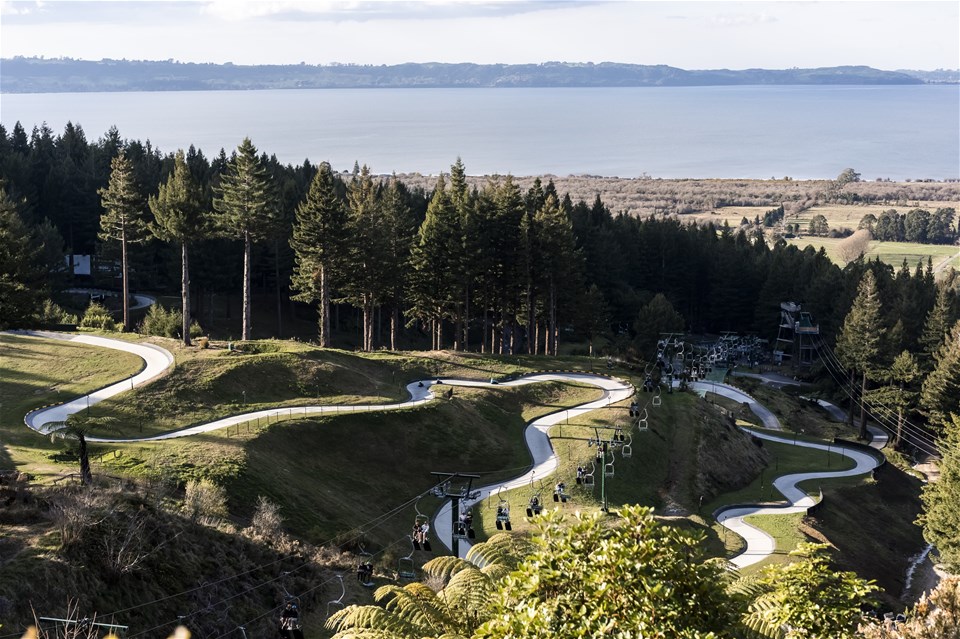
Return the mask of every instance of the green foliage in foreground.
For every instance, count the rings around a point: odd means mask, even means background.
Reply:
[[[876,586],[857,577],[855,573],[835,571],[825,552],[826,544],[803,544],[793,553],[804,560],[769,568],[759,583],[764,592],[751,603],[746,622],[763,636],[787,639],[814,638],[831,639],[853,639],[861,616],[861,608],[870,594],[877,590]]]
[[[465,561],[449,557],[435,559],[424,567],[428,582],[380,588],[375,595],[380,606],[353,606],[333,616],[326,626],[338,631],[337,638],[434,637],[491,639],[610,637],[626,639],[705,639],[768,637],[772,639],[852,639],[862,618],[860,610],[876,587],[851,573],[833,570],[822,545],[805,544],[797,551],[798,562],[769,568],[760,582],[731,581],[722,562],[702,559],[697,537],[674,527],[658,525],[649,508],[629,506],[619,511],[619,521],[613,522],[601,513],[588,516],[577,513],[571,522],[556,510],[536,519],[539,531],[532,550],[511,573],[500,578],[522,548],[509,546],[507,535],[496,535],[486,545],[477,545]]]
[[[503,584],[493,615],[476,636],[488,639],[510,638],[641,637],[648,639],[702,639],[734,636],[730,630],[738,625],[738,608],[726,591],[725,569],[720,561],[702,561],[697,538],[677,528],[657,525],[650,509],[632,506],[621,509],[619,525],[608,526],[604,516],[575,515],[571,523],[556,511],[546,515],[539,521],[538,547]]]
[[[375,598],[380,605],[350,606],[332,616],[326,623],[327,629],[337,630],[336,639],[378,639],[382,637],[405,639],[439,635],[449,639],[470,637],[481,623],[489,617],[491,603],[499,581],[513,568],[530,545],[522,537],[501,533],[471,547],[465,559],[449,556],[436,557],[423,566],[424,574],[437,591],[424,583],[383,586],[376,591]]]

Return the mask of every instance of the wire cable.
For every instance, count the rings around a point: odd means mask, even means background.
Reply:
[[[868,409],[879,422],[892,432],[896,427],[898,416],[891,410],[885,407],[879,411],[872,402],[858,399],[859,395],[856,388],[846,377],[846,371],[836,355],[826,345],[821,342],[821,346],[830,359],[825,359],[818,348],[818,353],[834,380],[838,381],[830,367],[831,362],[835,366],[839,376],[845,382],[838,382],[841,387],[857,406]],[[936,440],[926,429],[908,420],[904,420],[903,428],[928,445],[936,447]]]
[[[212,586],[218,585],[283,562],[288,558],[281,558],[249,569],[243,572],[208,583],[177,593],[158,598],[154,600],[119,610],[104,616],[110,618],[128,612],[173,599],[179,598]],[[345,534],[357,533],[340,543],[341,545],[355,541],[363,536],[363,531],[378,527],[383,522],[408,507],[440,485],[439,482],[425,491],[413,497],[396,507],[336,537],[320,543],[319,546],[327,545]],[[287,573],[294,572],[307,564],[302,565]],[[261,583],[261,585],[276,580],[274,578]],[[172,622],[165,622],[164,626]],[[152,631],[163,626],[158,626]],[[133,635],[127,639],[132,639]]]
[[[833,361],[829,359],[830,352],[826,359],[815,342],[814,347],[820,356],[827,371],[840,388],[847,396],[853,405],[871,413],[877,423],[891,434],[896,434],[897,428],[890,411],[878,410],[872,407],[869,402],[863,402],[855,391],[855,387],[846,378],[846,372],[833,354]],[[931,455],[939,457],[935,440],[921,427],[907,421],[903,425],[903,431],[909,434],[911,443],[924,452]],[[821,343],[822,348],[828,348]]]

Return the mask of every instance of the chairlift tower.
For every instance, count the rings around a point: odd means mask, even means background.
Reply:
[[[612,477],[614,460],[613,455],[613,448],[621,446],[623,442],[615,437],[608,439],[601,438],[599,428],[595,428],[596,437],[588,441],[588,446],[596,445],[598,449],[597,461],[599,461],[602,470],[601,477],[601,500],[602,504],[601,509],[604,512],[609,512],[609,510],[605,488],[605,480],[608,475]],[[609,464],[607,460],[608,453],[611,457]]]
[[[479,479],[479,475],[458,473],[430,472],[437,480],[437,488],[434,493],[439,497],[451,499],[451,549],[454,556],[459,557],[459,537],[457,533],[457,527],[459,523],[460,507],[461,500],[468,499],[476,499],[480,493],[472,491],[472,483],[474,479]]]
[[[780,306],[781,310],[781,316],[776,346],[774,352],[775,361],[781,364],[789,360],[795,365],[808,366],[812,364],[815,352],[814,341],[819,335],[819,327],[809,312],[802,311],[801,305],[795,302],[782,302]]]

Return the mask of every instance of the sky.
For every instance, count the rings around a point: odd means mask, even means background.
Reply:
[[[0,1],[0,57],[29,56],[99,60],[103,58],[246,64],[396,64],[408,62],[540,63],[549,61],[660,64],[687,69],[803,68],[862,64],[881,69],[960,69],[960,1],[680,2],[573,0],[526,0],[294,1],[23,1]]]

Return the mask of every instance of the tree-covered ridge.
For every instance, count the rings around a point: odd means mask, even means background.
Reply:
[[[409,63],[393,65],[332,64],[328,65],[248,65],[105,59],[98,61],[15,57],[0,60],[0,91],[11,93],[48,92],[272,89],[305,88],[573,87],[708,86],[743,85],[900,85],[923,84],[924,80],[905,72],[879,70],[864,66],[844,66],[802,69],[688,70],[662,65],[641,65],[609,62],[593,63],[550,62],[535,64]]]
[[[59,136],[47,127],[36,127],[29,136],[19,124],[9,133],[0,127],[0,177],[26,226],[47,234],[55,229],[63,239],[43,242],[49,251],[94,255],[108,272],[119,254],[110,244],[97,241],[105,211],[97,191],[108,187],[111,162],[122,150],[142,198],[155,201],[146,221],[160,240],[139,245],[130,257],[131,290],[180,291],[184,288],[181,241],[191,244],[190,279],[198,319],[203,317],[207,296],[241,292],[245,280],[256,296],[274,295],[279,315],[286,299],[320,302],[320,310],[350,305],[366,316],[360,346],[399,348],[429,337],[433,347],[553,353],[566,332],[588,339],[605,335],[619,351],[634,349],[642,309],[661,293],[691,332],[752,331],[774,338],[780,301],[799,300],[814,314],[828,338],[836,336],[865,269],[875,273],[888,330],[899,322],[893,354],[918,348],[924,321],[938,296],[929,264],[907,264],[898,272],[878,262],[853,261],[841,271],[822,251],[802,250],[742,228],[686,225],[671,217],[639,217],[611,211],[599,193],[590,201],[574,199],[549,180],[520,181],[511,177],[470,178],[460,161],[429,189],[402,178],[377,176],[358,166],[352,174],[337,173],[324,164],[283,165],[245,141],[239,152],[209,158],[191,146],[180,160],[139,141],[123,140],[115,128],[96,141],[88,141],[81,126],[69,124]],[[199,203],[218,223],[171,235],[163,227],[162,189],[179,167],[181,182],[189,171]],[[248,231],[234,223],[244,207],[264,198],[273,210]],[[941,306],[941,324],[955,316],[955,283],[947,282]],[[251,335],[278,336],[279,327],[253,327]]]

